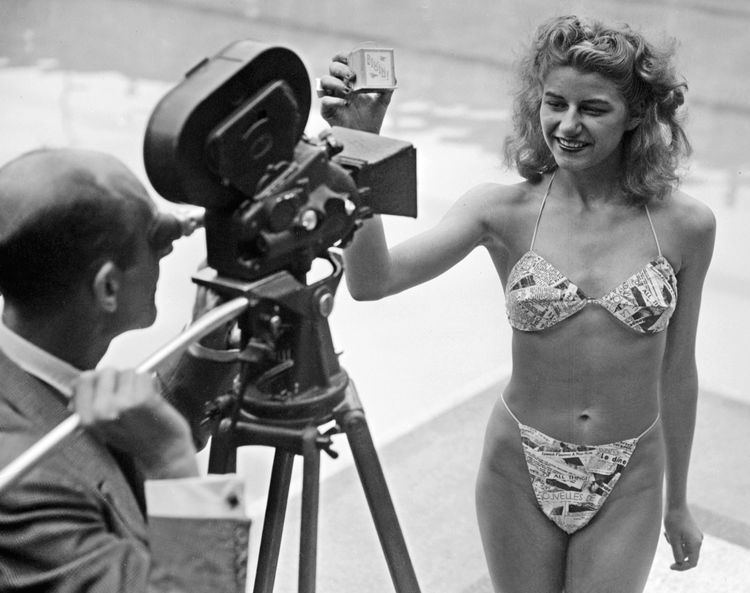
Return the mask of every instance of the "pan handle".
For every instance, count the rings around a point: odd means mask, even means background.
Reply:
[[[196,320],[184,332],[155,352],[137,367],[138,372],[153,372],[163,362],[171,356],[184,350],[193,342],[206,335],[223,324],[235,318],[249,306],[249,300],[245,296],[240,296],[218,306]],[[74,436],[80,429],[81,420],[79,414],[72,414],[0,471],[0,493],[13,484],[41,461],[45,457]]]

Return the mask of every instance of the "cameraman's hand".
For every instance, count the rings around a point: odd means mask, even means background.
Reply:
[[[130,455],[138,464],[145,478],[158,479],[197,476],[198,470],[189,425],[181,414],[163,398],[152,374],[127,370],[103,369],[83,372],[74,385],[74,391],[70,406],[81,418],[83,426],[89,428],[110,445]]]
[[[325,95],[321,97],[321,115],[329,125],[345,127],[375,133],[379,132],[392,96],[393,90],[368,93],[364,92],[356,93],[351,91],[351,84],[355,81],[356,75],[347,64],[347,54],[336,54],[329,66],[329,75],[320,78],[320,85]]]

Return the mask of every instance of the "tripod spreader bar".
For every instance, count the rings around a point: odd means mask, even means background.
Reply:
[[[288,428],[276,425],[270,425],[261,420],[256,421],[248,420],[242,420],[233,425],[231,419],[226,418],[219,424],[218,435],[236,432],[242,435],[241,442],[242,446],[253,445],[267,446],[285,450],[291,453],[302,456],[305,454],[306,442],[310,441],[319,449],[326,452],[332,458],[338,458],[338,453],[331,449],[333,443],[332,434],[337,434],[336,430],[320,433],[316,429],[313,438],[308,434],[302,435],[311,427],[297,428]]]

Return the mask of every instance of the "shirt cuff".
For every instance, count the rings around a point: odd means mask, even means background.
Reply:
[[[145,480],[145,493],[148,515],[152,517],[238,519],[246,518],[244,483],[243,479],[235,474],[214,474],[206,476],[175,479]]]

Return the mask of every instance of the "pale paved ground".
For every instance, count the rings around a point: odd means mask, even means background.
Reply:
[[[249,37],[292,46],[316,76],[323,72],[331,53],[372,38],[396,47],[399,88],[383,133],[413,142],[418,149],[420,215],[417,220],[393,220],[388,233],[396,241],[433,223],[456,196],[480,180],[510,181],[516,179],[500,167],[496,151],[508,126],[508,69],[515,48],[544,13],[579,11],[596,13],[658,31],[665,28],[682,39],[681,66],[691,84],[689,132],[697,149],[685,188],[711,205],[719,223],[715,260],[705,288],[698,352],[702,394],[690,487],[691,499],[707,535],[701,567],[686,574],[670,573],[667,547],[660,547],[648,588],[649,593],[680,591],[730,592],[750,590],[750,515],[745,494],[750,488],[743,441],[750,425],[750,321],[743,313],[750,299],[749,235],[750,211],[750,123],[747,25],[750,11],[742,0],[689,2],[631,1],[625,9],[616,1],[541,2],[477,2],[470,11],[427,0],[409,4],[394,0],[337,2],[165,0],[150,3],[136,0],[2,1],[0,11],[0,162],[41,144],[90,147],[113,152],[142,175],[141,143],[147,117],[158,99],[189,66],[234,39]],[[342,287],[331,322],[342,361],[358,385],[424,591],[489,591],[473,514],[473,480],[486,413],[509,371],[509,332],[502,308],[502,294],[484,253],[477,253],[437,281],[380,303],[353,303]],[[324,465],[320,555],[320,591],[389,590],[388,577],[343,443],[342,459]],[[204,254],[201,234],[183,241],[165,263],[158,296],[161,317],[152,329],[125,336],[111,348],[107,364],[133,365],[180,330],[188,318],[192,291],[189,275]],[[260,513],[269,451],[257,450],[244,454],[240,470],[250,475],[251,512]],[[294,590],[294,517],[290,517],[278,590]],[[314,112],[307,127],[314,134],[324,126]]]

